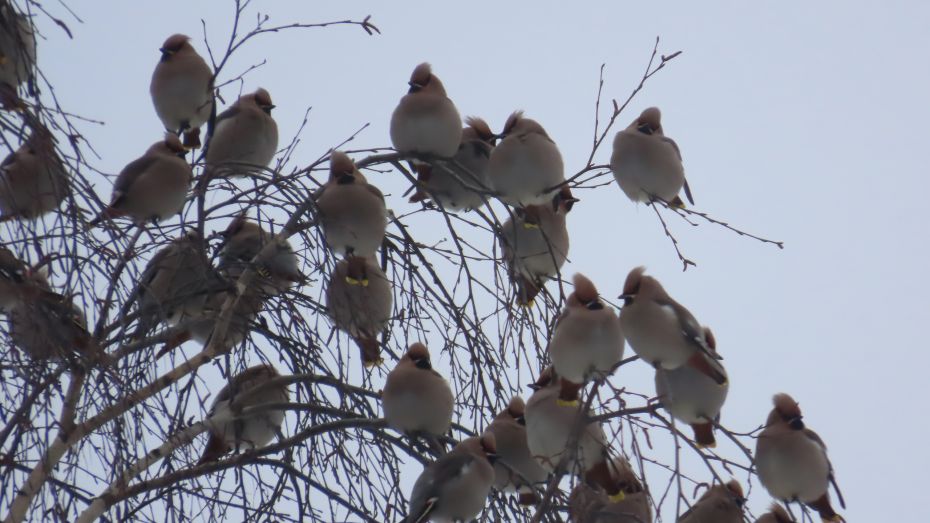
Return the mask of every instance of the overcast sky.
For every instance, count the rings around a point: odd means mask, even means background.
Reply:
[[[578,194],[583,199],[568,218],[573,243],[565,273],[585,272],[611,297],[618,295],[628,269],[642,264],[715,332],[733,383],[722,421],[734,430],[750,430],[765,420],[773,392],[788,391],[801,403],[807,423],[825,439],[849,508],[843,512],[850,521],[928,521],[930,512],[924,500],[928,457],[923,406],[927,395],[928,257],[926,144],[930,86],[930,4],[915,2],[689,2],[674,6],[652,2],[604,2],[597,5],[539,0],[530,2],[255,2],[278,23],[358,19],[370,14],[383,34],[372,37],[351,26],[272,34],[249,43],[226,70],[227,77],[265,58],[268,63],[245,78],[244,91],[265,86],[272,94],[284,144],[297,129],[307,106],[312,106],[310,126],[296,155],[297,164],[307,164],[363,125],[371,123],[352,148],[388,146],[388,120],[414,65],[429,60],[462,114],[482,116],[498,131],[509,113],[518,108],[544,125],[561,150],[569,173],[584,166],[590,147],[599,66],[606,62],[605,98],[625,99],[642,74],[656,36],[661,36],[660,53],[684,52],[651,80],[621,118],[621,128],[648,105],[662,107],[666,134],[679,143],[697,208],[751,232],[786,242],[782,251],[705,224],[694,228],[677,219],[669,221],[686,255],[699,265],[684,272],[651,209],[630,203],[615,185]],[[148,85],[164,37],[179,32],[195,37],[195,47],[204,52],[200,19],[206,19],[211,43],[223,44],[232,10],[225,2],[160,1],[156,2],[70,2],[84,24],[66,18],[76,37],[70,42],[58,28],[46,27],[39,58],[65,108],[107,123],[101,127],[85,126],[87,137],[101,156],[100,169],[113,174],[157,139],[162,129],[149,100]],[[652,373],[641,366],[622,375],[633,390],[652,392]],[[751,506],[757,510],[769,502],[762,490],[754,490]],[[410,206],[395,193],[389,204],[401,210]],[[110,185],[101,179],[98,192],[106,199]],[[606,164],[610,151],[606,147],[595,160]]]

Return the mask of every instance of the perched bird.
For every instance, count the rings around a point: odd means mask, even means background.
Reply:
[[[260,408],[249,414],[243,415],[243,410],[276,403],[286,403],[290,400],[287,384],[269,384],[281,374],[271,365],[264,364],[251,367],[234,376],[219,392],[208,414],[209,440],[197,465],[215,461],[228,452],[261,448],[268,444],[278,434],[284,418],[284,411],[278,408]]]
[[[467,438],[454,447],[451,451],[425,467],[413,486],[409,501],[408,514],[402,523],[420,523],[430,521],[437,523],[452,523],[456,521],[469,521],[476,517],[484,508],[495,478],[493,464],[497,458],[494,434],[486,431],[479,437]]]
[[[142,338],[158,323],[167,323],[173,325],[201,316],[210,295],[228,287],[218,276],[210,265],[204,250],[205,244],[202,237],[193,230],[175,239],[155,254],[148,263],[142,274],[135,297],[139,319],[133,338]]]
[[[13,6],[7,1],[1,1],[0,6],[0,102],[4,108],[18,107],[18,101],[16,91],[19,86],[33,80],[33,75],[36,59],[36,48],[35,37],[32,26],[25,15],[14,10]]]
[[[727,384],[727,377],[718,360],[722,359],[708,344],[702,327],[687,309],[669,296],[663,287],[655,278],[645,275],[645,267],[637,267],[630,272],[624,284],[623,294],[619,297],[625,301],[620,313],[620,321],[627,341],[640,358],[654,366],[669,369],[676,369],[686,364],[711,378],[719,385]]]
[[[169,37],[160,49],[161,57],[153,72],[150,85],[150,92],[156,112],[166,130],[177,134],[184,133],[184,145],[189,148],[200,147],[200,127],[209,120],[213,107],[213,72],[204,60],[191,45],[189,36],[176,34]]]
[[[617,314],[600,300],[596,287],[587,277],[575,273],[573,280],[575,287],[555,325],[548,347],[548,352],[555,372],[560,376],[561,384],[558,405],[574,406],[578,405],[578,392],[588,379],[606,377],[623,357],[624,347],[624,337]]]
[[[843,521],[842,517],[834,511],[831,505],[828,489],[832,483],[842,507],[846,506],[835,481],[834,472],[823,441],[814,431],[805,427],[799,405],[789,394],[780,393],[773,397],[774,408],[770,413],[766,422],[766,428],[759,434],[756,445],[755,465],[760,481],[774,498],[788,502],[800,501],[815,509],[824,521]]]
[[[330,177],[319,193],[316,201],[325,238],[331,249],[340,254],[351,255],[364,258],[372,256],[378,251],[384,239],[387,223],[387,212],[384,197],[380,190],[369,184],[350,158],[342,152],[333,151],[331,157]]]
[[[581,481],[572,491],[569,497],[569,512],[571,520],[577,523],[650,523],[652,519],[652,510],[648,495],[626,458],[617,457],[610,461],[610,471],[613,481],[620,486],[621,497],[615,501],[611,501],[603,490]]]
[[[107,361],[105,356],[88,331],[85,318],[81,310],[75,306],[71,299],[50,289],[43,278],[33,278],[18,290],[19,298],[9,313],[9,335],[13,344],[34,360],[58,360],[74,354],[100,362]]]
[[[391,118],[390,133],[393,146],[398,152],[425,154],[446,158],[453,158],[459,148],[462,135],[461,118],[453,102],[448,98],[442,82],[433,74],[429,63],[421,63],[414,70],[410,78],[408,94],[402,97]]]
[[[535,459],[548,472],[555,471],[563,459],[567,460],[560,472],[568,471],[582,475],[599,464],[605,464],[607,459],[606,437],[599,423],[589,423],[582,427],[578,425],[585,420],[578,406],[570,407],[563,406],[558,403],[560,389],[558,376],[552,367],[548,367],[540,375],[537,381],[529,386],[535,391],[526,403],[525,416],[528,448]],[[571,441],[576,441],[575,449],[568,446]]]
[[[360,348],[363,363],[368,367],[378,365],[382,362],[379,343],[377,337],[387,326],[392,314],[393,298],[391,284],[373,257],[364,259],[354,257],[347,260],[342,260],[337,263],[326,288],[326,304],[328,313],[337,328],[346,332],[351,336]]]
[[[745,500],[741,485],[734,479],[723,485],[717,485],[710,487],[692,507],[678,518],[678,523],[743,523],[743,507]]]
[[[447,211],[457,211],[479,208],[485,201],[483,194],[490,191],[487,174],[489,158],[495,144],[496,136],[485,121],[479,118],[469,117],[465,119],[467,126],[462,131],[461,143],[448,168],[438,165],[428,169],[418,169],[418,185],[416,191],[409,201],[416,202],[429,198],[439,203]]]
[[[276,242],[271,252],[254,262],[255,271],[260,278],[260,291],[268,296],[276,296],[296,283],[304,281],[304,276],[299,270],[297,256],[288,242],[278,240],[254,222],[247,219],[243,214],[233,220],[222,234],[223,241],[219,256],[218,270],[233,282],[237,282],[246,268],[252,265],[256,257],[269,242]]]
[[[540,124],[534,120],[524,117],[521,110],[510,115],[500,136],[501,142],[495,147],[490,156],[488,170],[488,176],[491,186],[502,201],[510,205],[517,206],[549,204],[555,201],[554,208],[558,207],[558,201],[566,196],[559,186],[565,181],[563,161],[558,148]],[[567,195],[571,199],[569,191]]]
[[[242,96],[230,107],[218,115],[213,132],[208,144],[205,160],[213,176],[243,176],[267,167],[271,162],[277,150],[278,138],[277,125],[270,111],[275,107],[267,90],[260,88],[253,93]]]
[[[682,202],[678,195],[683,186],[689,202],[694,204],[690,189],[685,178],[680,151],[675,141],[665,136],[661,123],[661,113],[657,107],[649,107],[625,129],[617,133],[614,139],[610,166],[617,182],[626,195],[634,202],[650,202],[655,198],[659,198],[673,205],[682,206]]]
[[[19,301],[22,288],[27,281],[29,270],[28,266],[11,251],[0,246],[0,311],[10,312]]]
[[[716,447],[713,422],[719,419],[721,408],[726,400],[729,384],[718,385],[713,379],[689,365],[684,365],[678,368],[670,370],[659,367],[655,368],[655,383],[657,396],[664,408],[680,421],[689,424],[693,430],[695,443],[700,447]],[[708,327],[704,327],[705,340],[710,350],[717,351],[715,338]],[[703,358],[709,358],[705,354],[699,354]],[[720,370],[727,375],[721,364]]]
[[[69,192],[69,181],[64,165],[55,150],[54,139],[46,129],[36,129],[20,148],[8,156],[0,165],[0,221],[15,219],[33,219],[57,209]]]
[[[451,424],[454,403],[452,391],[447,381],[432,368],[429,351],[425,345],[419,342],[411,345],[406,353],[398,362],[396,366],[387,376],[382,395],[382,405],[387,423],[396,430],[412,435],[423,433],[438,437],[448,432]]]
[[[144,155],[125,166],[115,180],[110,204],[90,225],[95,225],[105,218],[128,216],[138,225],[151,220],[157,221],[166,220],[182,211],[193,174],[190,166],[183,158],[186,151],[176,135],[168,133],[164,139],[150,146]]]
[[[252,323],[258,316],[264,305],[264,296],[259,292],[251,288],[238,295],[230,288],[223,290],[209,293],[203,306],[197,315],[191,318],[187,331],[180,334],[175,343],[182,342],[192,339],[205,346],[212,341],[217,331],[219,316],[228,300],[234,300],[228,322],[225,327],[223,337],[217,342],[219,347],[226,349],[239,345],[246,339],[252,329]],[[162,352],[170,349],[172,345],[166,345]]]
[[[758,518],[754,523],[794,523],[794,520],[783,507],[775,503],[770,506],[770,511]]]
[[[502,225],[500,239],[503,258],[507,265],[510,277],[516,286],[517,304],[530,306],[542,288],[545,281],[557,276],[567,257],[569,246],[569,236],[565,218],[572,205],[572,200],[562,200],[556,209],[549,205],[532,205],[514,209],[510,218]]]
[[[528,446],[525,413],[525,402],[518,396],[514,396],[506,408],[499,413],[486,429],[495,435],[499,460],[494,464],[495,472],[495,488],[502,491],[519,493],[519,503],[526,505],[534,504],[538,500],[532,487],[545,481],[549,473],[531,456]]]

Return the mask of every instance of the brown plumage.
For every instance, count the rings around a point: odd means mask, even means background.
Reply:
[[[723,485],[715,485],[709,488],[691,508],[679,517],[678,523],[743,523],[743,507],[745,500],[741,485],[734,479]]]
[[[213,106],[212,92],[213,88],[213,72],[204,60],[191,45],[189,36],[176,34],[167,38],[160,49],[161,57],[153,72],[150,85],[150,92],[155,109],[166,130],[178,134],[184,131],[184,146],[191,148],[200,147],[200,127],[209,119]]]
[[[756,445],[755,464],[761,482],[774,498],[785,501],[800,501],[814,508],[824,521],[843,521],[842,517],[832,508],[829,495],[829,486],[833,484],[841,506],[846,507],[836,483],[832,466],[826,452],[826,446],[817,433],[806,427],[798,404],[789,394],[779,393],[773,397],[774,407],[768,416],[765,429],[759,434]]]
[[[281,375],[272,365],[262,364],[247,369],[233,377],[230,381],[217,395],[208,415],[209,438],[203,454],[197,464],[215,461],[227,452],[237,449],[254,449],[264,447],[275,437],[281,426],[285,411],[277,409],[265,409],[242,416],[242,411],[249,408],[274,403],[285,403],[289,401],[287,384],[265,385]]]
[[[448,383],[432,366],[428,349],[424,344],[418,342],[411,345],[406,353],[387,376],[382,395],[382,404],[388,424],[396,430],[410,434],[424,433],[434,436],[441,436],[448,431],[452,420],[454,401],[452,391]]]
[[[57,209],[70,192],[68,177],[65,167],[55,150],[55,143],[49,131],[45,129],[34,129],[32,134],[17,150],[6,157],[0,165],[0,222],[15,219],[34,219]]]
[[[353,338],[360,348],[363,362],[367,367],[381,364],[380,347],[377,337],[386,328],[391,317],[393,302],[393,297],[391,283],[373,257],[364,259],[359,270],[359,262],[350,263],[354,258],[337,262],[326,288],[326,298],[327,312],[337,328],[346,332]]]

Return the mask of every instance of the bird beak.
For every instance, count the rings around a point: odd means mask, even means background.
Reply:
[[[799,416],[794,418],[789,421],[789,425],[792,429],[797,430],[803,430],[805,427],[801,416]]]

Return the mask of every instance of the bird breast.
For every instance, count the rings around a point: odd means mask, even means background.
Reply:
[[[713,420],[719,413],[727,397],[728,385],[720,386],[713,379],[689,366],[685,365],[676,369],[670,370],[662,368],[656,369],[655,379],[656,393],[665,408],[676,418],[685,423],[703,423],[709,420]]]
[[[698,348],[684,336],[676,312],[671,306],[659,304],[647,299],[634,302],[622,308],[620,315],[622,329],[628,343],[640,357],[651,364],[661,363],[662,368],[673,369],[682,366]]]
[[[828,489],[829,463],[822,447],[802,431],[797,431],[782,427],[772,427],[762,432],[757,441],[756,466],[761,481],[774,498],[791,500],[797,498],[805,502],[815,501]]]
[[[639,202],[648,202],[651,195],[657,196],[669,202],[678,195],[684,183],[684,172],[682,164],[675,147],[658,135],[646,135],[635,130],[624,130],[617,134],[610,165],[618,184],[631,200]]]
[[[489,179],[493,188],[504,202],[513,205],[534,205],[550,203],[556,189],[544,191],[555,186],[564,181],[564,168],[562,158],[555,144],[539,133],[529,133],[521,136],[508,136],[492,152],[489,162]]]

